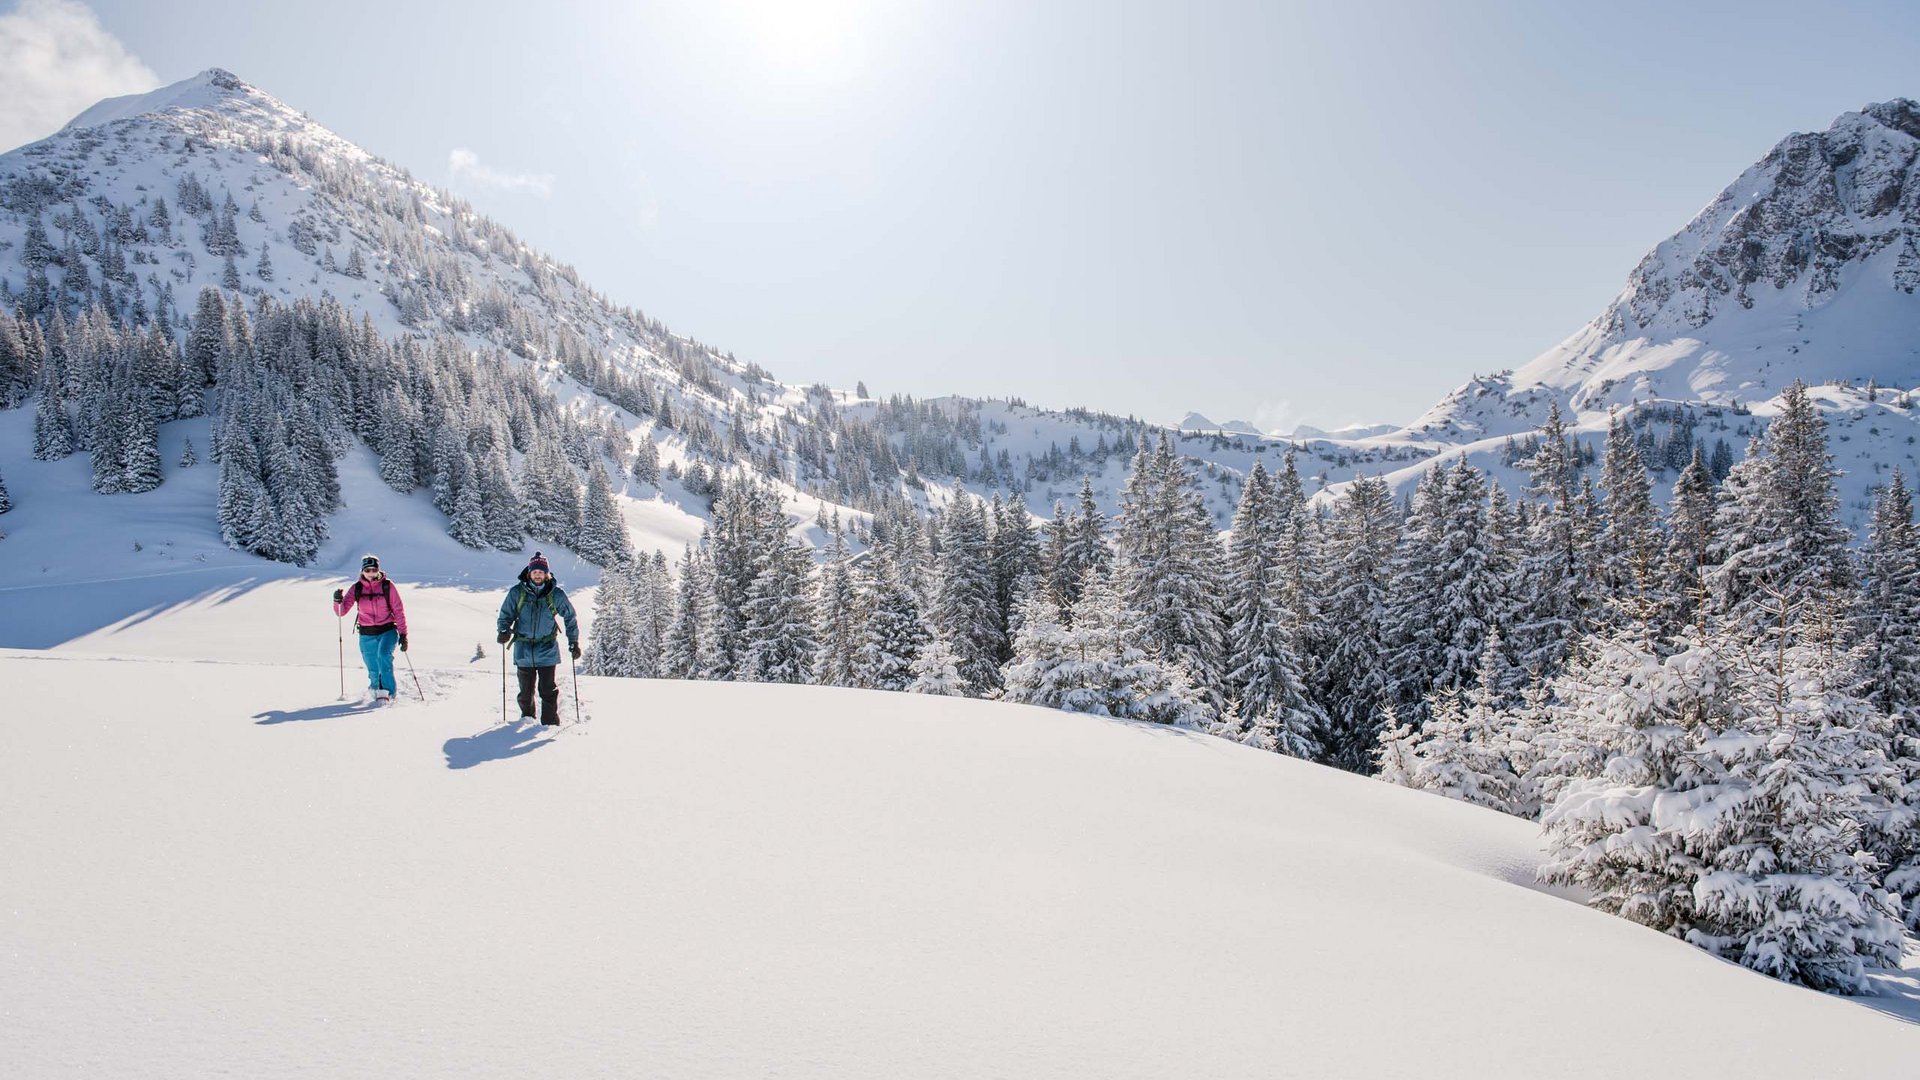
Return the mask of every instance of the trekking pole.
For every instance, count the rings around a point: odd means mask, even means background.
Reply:
[[[577,659],[573,658],[570,649],[569,653],[572,672],[573,689],[576,709],[576,724],[580,722],[581,717],[578,681]]]
[[[416,683],[416,690],[424,704],[426,700],[425,695],[410,659],[410,655],[403,651],[402,655],[406,660],[410,675]]]
[[[337,631],[337,642],[339,658],[340,688],[340,698],[345,700],[344,663],[344,616],[336,619]]]
[[[501,669],[502,675],[501,679],[502,697],[502,720],[504,724],[510,722],[507,713],[507,695],[506,662],[507,653],[511,646],[511,637],[508,642],[501,644]]]

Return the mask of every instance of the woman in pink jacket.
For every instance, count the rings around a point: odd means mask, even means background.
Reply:
[[[369,674],[369,687],[376,701],[388,701],[397,690],[393,661],[396,640],[400,651],[407,651],[408,643],[406,616],[398,589],[381,571],[378,558],[370,553],[363,557],[360,579],[348,589],[333,591],[335,615],[343,616],[357,606],[357,631],[360,636],[360,650]]]

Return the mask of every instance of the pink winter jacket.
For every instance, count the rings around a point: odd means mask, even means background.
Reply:
[[[404,636],[407,632],[406,616],[398,588],[383,575],[378,581],[369,583],[362,579],[346,590],[341,601],[334,605],[336,614],[343,616],[358,603],[357,624],[360,633],[380,633],[390,626]]]

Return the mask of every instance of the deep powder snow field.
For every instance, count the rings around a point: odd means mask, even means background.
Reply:
[[[0,651],[0,675],[14,695],[0,755],[0,1027],[7,1077],[1099,1076],[1616,1077],[1624,1072],[1757,1077],[1912,1076],[1920,1028],[1884,1012],[1901,999],[1842,1000],[1786,986],[1530,885],[1537,833],[1526,822],[1181,731],[1009,705],[824,688],[582,679],[586,721],[543,733],[500,723],[498,652],[469,663],[450,644],[415,653],[425,703],[401,666],[402,701],[377,710],[340,697],[331,641],[306,644],[327,583],[315,577],[172,606],[46,651]],[[443,642],[479,618],[496,592],[419,589],[414,634]],[[235,657],[208,642],[214,626],[255,644]]]

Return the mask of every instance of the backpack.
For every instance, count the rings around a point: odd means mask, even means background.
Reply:
[[[380,595],[383,600],[390,600],[391,590],[391,580],[383,574],[380,580]],[[353,594],[356,600],[368,594],[363,590],[364,580],[356,580],[353,586]]]
[[[553,596],[557,585],[547,589],[538,599],[546,605],[553,620],[554,629],[545,636],[537,638],[523,638],[519,639],[534,645],[543,645],[554,641],[558,635],[560,622]],[[520,615],[529,600],[529,590],[525,588],[523,583],[523,587],[518,587],[518,596],[514,609],[514,626],[517,627]]]

